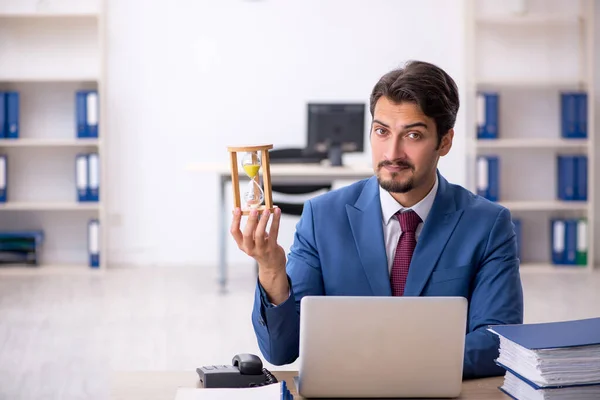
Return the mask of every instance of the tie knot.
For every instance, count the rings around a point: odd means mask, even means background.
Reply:
[[[395,213],[398,219],[401,227],[402,232],[415,232],[420,222],[422,221],[418,214],[412,210],[409,210],[405,212],[401,212]]]

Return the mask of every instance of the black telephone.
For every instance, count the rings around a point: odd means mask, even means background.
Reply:
[[[196,369],[201,383],[204,388],[237,388],[261,386],[279,382],[268,370],[264,369],[260,358],[256,355],[244,353],[236,355],[232,360],[232,365],[220,365],[204,366]]]

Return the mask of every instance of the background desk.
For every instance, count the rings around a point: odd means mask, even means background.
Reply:
[[[178,387],[198,387],[198,375],[192,371],[187,372],[134,372],[118,373],[113,375],[110,400],[170,400],[174,399]],[[462,394],[458,399],[469,400],[510,400],[509,396],[503,394],[498,388],[503,382],[503,377],[497,377],[466,381],[463,384]],[[273,371],[279,380],[286,380],[295,400],[302,399],[297,393],[293,378],[297,375],[297,371]]]
[[[341,180],[349,180],[356,181],[374,176],[373,168],[369,165],[350,165],[339,167],[332,167],[325,164],[272,164],[270,169],[272,184],[298,183],[303,184],[326,184]],[[195,172],[212,173],[217,174],[218,178],[219,208],[219,258],[218,267],[220,288],[222,292],[226,292],[227,282],[227,265],[226,254],[230,220],[227,216],[232,214],[233,204],[225,204],[226,194],[225,190],[227,183],[231,181],[231,172],[228,164],[211,164],[199,163],[189,165],[188,170]],[[247,181],[248,177],[240,172],[240,181]]]

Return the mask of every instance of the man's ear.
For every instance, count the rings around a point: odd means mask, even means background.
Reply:
[[[454,129],[452,128],[442,137],[441,142],[439,148],[439,155],[442,157],[448,154],[452,146],[453,139],[454,135]]]

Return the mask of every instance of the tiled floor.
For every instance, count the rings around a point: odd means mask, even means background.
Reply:
[[[107,399],[109,387],[108,378],[110,370],[193,370],[199,365],[230,362],[233,355],[240,352],[252,352],[259,354],[250,319],[255,281],[253,266],[232,270],[228,295],[220,295],[216,283],[216,271],[212,269],[158,269],[110,270],[103,274],[6,274],[0,271],[0,399]],[[523,275],[527,322],[535,322],[600,316],[600,273],[586,274],[527,274]]]

